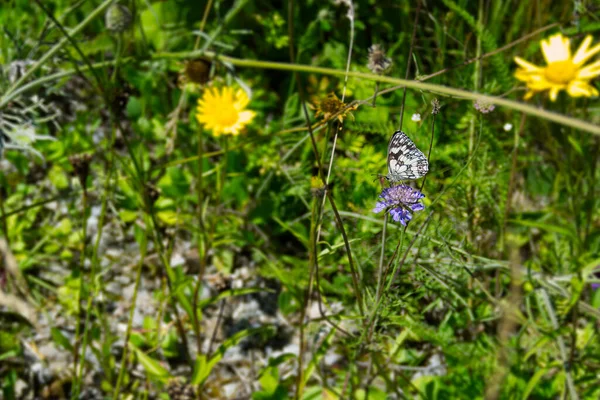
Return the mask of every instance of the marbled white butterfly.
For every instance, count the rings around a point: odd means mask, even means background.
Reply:
[[[388,167],[388,174],[386,177],[389,181],[394,183],[399,181],[410,180],[414,180],[422,177],[426,175],[428,171],[428,162],[425,156],[405,133],[401,131],[396,131],[391,138],[389,142],[387,163]]]

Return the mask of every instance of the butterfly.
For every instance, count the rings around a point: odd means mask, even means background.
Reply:
[[[392,136],[388,145],[388,154],[387,159],[388,171],[387,180],[393,183],[406,180],[414,180],[422,177],[426,175],[428,171],[428,161],[424,154],[419,150],[411,139],[403,131],[396,131]]]

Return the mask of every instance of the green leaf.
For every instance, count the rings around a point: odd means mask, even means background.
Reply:
[[[53,341],[65,349],[71,351],[73,351],[73,347],[68,338],[57,328],[53,327],[50,332],[52,337]]]
[[[548,368],[544,368],[537,371],[535,373],[529,381],[524,391],[522,398],[524,400],[528,399],[530,395],[533,390],[537,385],[540,379],[547,373],[549,369]]]
[[[131,342],[129,342],[129,345],[135,353],[137,358],[140,363],[144,368],[149,375],[162,381],[166,382],[167,379],[170,378],[170,374],[167,369],[162,366],[159,361],[152,358],[146,354]]]

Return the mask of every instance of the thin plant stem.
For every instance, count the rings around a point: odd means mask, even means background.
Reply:
[[[208,0],[204,10],[202,19],[200,24],[200,28],[199,28],[201,32],[204,32],[205,27],[207,20],[209,14],[213,3],[213,0]],[[201,37],[202,36],[198,35],[194,47],[196,50],[199,46]]]
[[[202,284],[205,266],[206,242],[203,243],[203,237],[205,237],[206,229],[204,224],[203,211],[204,202],[203,173],[204,160],[203,157],[204,152],[203,135],[203,131],[200,127],[198,131],[198,147],[197,151],[198,155],[198,167],[199,171],[197,181],[197,209],[198,223],[200,228],[200,232],[198,236],[198,254],[200,262],[200,267],[198,273],[196,285],[194,291],[192,309],[193,307],[193,321],[197,343],[198,354],[200,354],[202,341],[200,334],[200,323],[198,317],[198,312],[197,308],[199,296],[200,288]]]
[[[435,131],[435,124],[436,114],[433,114],[432,117],[431,130],[431,134],[428,152],[427,156],[428,166],[430,162],[430,158],[433,144]],[[422,192],[423,188],[424,188],[427,176],[428,175],[425,175],[421,184],[419,191]]]
[[[296,376],[296,389],[295,398],[300,400],[304,387],[304,363],[305,343],[304,330],[305,326],[306,310],[310,301],[310,295],[312,284],[309,284],[306,290],[300,316],[299,327],[300,340],[298,358],[298,372]],[[311,282],[316,271],[315,264],[316,250],[315,252],[316,242],[316,230],[318,222],[318,199],[315,197],[312,202],[311,213],[311,219],[309,239],[309,258],[308,263],[310,274],[309,283]]]
[[[10,244],[8,233],[8,229],[7,220],[8,215],[6,214],[5,209],[3,187],[1,187],[0,188],[0,217],[2,220],[2,228],[5,239],[8,245],[9,244]],[[3,186],[6,187],[9,185],[5,185],[7,186]]]
[[[347,235],[340,215],[335,204],[333,197],[329,191],[325,189],[325,195],[328,199],[334,213],[336,223],[342,235],[352,277],[353,286],[359,307],[360,314],[364,317],[364,308],[358,280],[358,275],[353,260]],[[304,91],[299,77],[298,70],[294,73],[301,105],[309,133],[311,146],[318,165],[319,176],[324,186],[326,181],[313,130],[310,121],[308,110],[306,105]],[[293,62],[293,49],[291,49],[290,53]],[[290,0],[289,7],[293,7],[293,1]],[[289,31],[293,35],[293,30],[290,25]],[[289,15],[294,15],[291,11]],[[292,35],[290,41],[294,38]]]
[[[78,371],[79,361],[79,351],[82,338],[81,337],[81,315],[84,311],[81,303],[82,301],[82,292],[84,287],[83,270],[83,266],[85,265],[86,253],[86,248],[88,199],[87,192],[85,189],[82,193],[82,204],[81,219],[82,229],[81,233],[82,237],[82,245],[80,261],[74,272],[79,281],[79,285],[76,298],[77,310],[75,332],[75,343],[73,347],[74,358],[73,359],[73,374],[74,378],[72,394],[72,398],[76,398],[79,396],[81,376],[80,376]],[[82,368],[85,361],[85,350],[84,349],[81,357]],[[85,309],[87,321],[87,316],[91,312],[89,308]],[[93,283],[90,281],[90,291]],[[92,297],[88,295],[88,299]]]
[[[354,39],[354,7],[352,1],[350,0],[345,5],[349,7],[348,14],[348,18],[350,22],[350,32],[349,45],[346,63],[346,67],[344,79],[344,83],[342,93],[341,102],[344,103],[347,87],[348,77],[348,73],[350,69]],[[339,122],[335,130],[331,153],[327,173],[325,180],[325,189],[327,192],[333,165],[337,143],[338,135],[343,129],[343,122]],[[321,214],[319,219],[321,220],[326,198],[324,195],[321,207]],[[319,224],[317,235],[317,243],[320,239],[322,225]]]
[[[377,280],[376,296],[377,302],[380,298],[380,293],[383,276],[383,267],[385,252],[386,233],[387,229],[388,219],[388,215],[387,211],[384,215],[383,229],[382,234],[381,252],[380,255]]]
[[[137,270],[134,288],[130,309],[123,350],[119,373],[113,394],[113,399],[119,399],[120,388],[123,381],[126,369],[129,345],[128,345],[131,334],[133,319],[135,311],[138,292],[141,280],[142,271],[145,259],[147,248],[147,231],[142,238],[142,243],[140,243],[140,252],[141,252]]]
[[[538,35],[551,29],[557,27],[561,25],[561,23],[557,22],[556,23],[552,23],[544,27],[538,29],[528,34],[523,36],[516,40],[504,46],[502,46],[494,50],[482,55],[465,61],[461,63],[454,66],[444,68],[432,74],[420,77],[416,80],[423,81],[428,80],[432,78],[443,74],[451,70],[469,65],[475,62],[478,62],[484,59],[500,53],[513,47],[520,43],[527,41],[533,37]]]
[[[409,50],[407,58],[407,64],[405,72],[405,80],[408,80],[410,73],[410,68],[412,64],[412,56],[415,43],[416,39],[416,35],[418,26],[418,22],[421,6],[422,4],[420,0],[417,3],[417,7],[415,17]],[[402,131],[404,113],[406,97],[407,88],[406,85],[403,89],[403,98],[402,98],[400,115],[399,128],[398,130]]]
[[[388,220],[388,215],[387,211],[384,215],[384,220],[381,243],[381,247],[382,247],[379,261],[376,294],[376,301],[379,301],[381,294],[380,290],[383,279],[383,268],[385,252],[386,236]],[[413,26],[413,30],[409,50],[407,57],[407,63],[405,71],[405,80],[409,79],[412,55],[416,39],[417,26],[421,7],[421,1],[418,1]],[[399,128],[400,132],[402,129],[406,98],[407,87],[404,87],[401,105]]]
[[[590,122],[549,111],[521,102],[506,99],[501,97],[489,96],[441,85],[425,83],[421,81],[411,81],[374,74],[351,71],[347,75],[354,78],[393,84],[397,86],[382,90],[377,94],[381,95],[406,87],[456,98],[490,103],[573,128],[600,136],[600,127]],[[194,58],[202,55],[211,60],[217,59],[236,66],[263,69],[269,69],[319,74],[331,76],[345,76],[345,71],[328,68],[297,64],[244,59],[230,57],[211,52],[199,51],[172,53],[157,53],[152,55],[152,59],[185,59]],[[70,70],[42,77],[23,85],[12,92],[4,94],[0,99],[0,110],[20,94],[43,85],[75,74],[81,71],[85,71],[88,67],[82,67],[78,70]],[[369,96],[367,100],[359,102],[351,102],[347,107],[335,114],[332,118],[359,104],[370,104],[373,96]],[[114,60],[91,64],[95,67],[114,65]],[[121,63],[132,62],[133,58],[121,59]]]
[[[562,336],[559,333],[556,338],[559,349],[560,357],[563,363],[563,367],[566,379],[566,382],[569,394],[571,400],[577,400],[579,399],[571,372],[570,368],[568,365],[568,359],[565,342]],[[556,331],[560,330],[560,326],[553,307],[546,289],[541,289],[540,292],[544,305],[548,313],[552,327]]]

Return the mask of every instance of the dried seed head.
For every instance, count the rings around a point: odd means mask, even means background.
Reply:
[[[440,111],[441,106],[439,100],[436,98],[434,98],[431,102],[432,108],[432,112],[430,112],[434,115],[437,115]]]
[[[348,115],[353,118],[353,117],[350,111],[358,109],[356,105],[348,106],[343,102],[332,92],[323,100],[315,107],[312,106],[310,107],[316,110],[315,116],[317,117],[322,116],[325,121],[331,119],[334,115],[338,114],[336,117],[339,122],[343,122],[344,118]]]
[[[105,25],[108,30],[114,33],[121,33],[127,30],[131,24],[133,18],[131,13],[127,7],[123,5],[119,4],[112,4],[108,9],[105,15]]]
[[[495,105],[483,100],[477,100],[474,104],[475,109],[484,114],[490,113],[491,112],[495,109]]]
[[[367,66],[370,71],[374,73],[379,74],[386,72],[391,66],[392,62],[385,54],[383,47],[378,44],[373,44],[369,49],[369,53],[368,62]]]
[[[87,177],[89,176],[89,169],[92,157],[91,154],[80,154],[69,157],[69,160],[74,170],[75,175],[77,176],[81,185],[85,190],[86,186]]]
[[[202,59],[198,59],[194,60],[190,60],[185,63],[184,71],[188,82],[192,82],[198,84],[204,84],[208,82],[211,65],[210,61]]]

